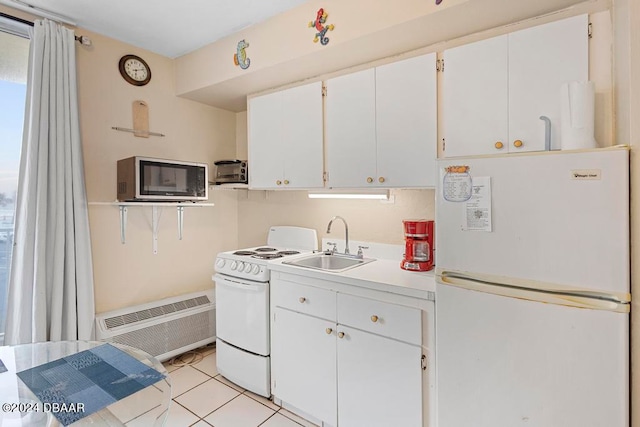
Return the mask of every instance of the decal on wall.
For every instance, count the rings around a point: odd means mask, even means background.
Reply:
[[[234,55],[234,62],[236,66],[240,66],[241,69],[247,69],[250,65],[250,58],[247,57],[246,49],[250,45],[243,39],[238,42],[237,47],[237,51]]]
[[[308,27],[314,27],[317,32],[313,40],[314,43],[317,43],[319,39],[321,44],[324,45],[328,44],[330,38],[326,37],[326,31],[333,31],[334,25],[332,24],[325,26],[324,25],[328,16],[327,11],[326,13],[322,7],[317,12],[316,20],[308,22]]]

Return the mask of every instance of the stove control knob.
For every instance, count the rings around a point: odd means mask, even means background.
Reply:
[[[242,272],[244,268],[244,263],[242,262],[238,262],[237,270],[238,272]]]
[[[252,269],[252,274],[257,275],[260,271],[260,267],[258,265],[254,265]]]
[[[246,273],[250,273],[251,269],[252,269],[252,265],[248,263],[246,263],[244,268],[244,272]]]
[[[216,263],[216,266],[221,269],[225,266],[226,263],[224,259],[218,259]]]
[[[231,266],[230,265],[231,270],[236,270],[238,266],[238,263],[236,261],[232,261]]]

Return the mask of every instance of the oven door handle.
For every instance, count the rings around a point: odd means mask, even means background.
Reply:
[[[257,292],[262,291],[266,289],[266,283],[251,283],[248,281],[241,280],[243,281],[232,280],[225,277],[217,273],[214,277],[214,281],[218,284],[225,286],[231,287],[244,290],[249,290]]]

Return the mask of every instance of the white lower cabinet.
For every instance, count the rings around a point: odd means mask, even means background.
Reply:
[[[338,333],[343,333],[344,337],[338,340],[337,353],[338,401],[338,426],[343,427],[355,427],[422,426],[422,392],[421,347],[408,344],[338,324]]]
[[[336,425],[336,354],[335,323],[285,309],[276,307],[274,311],[274,327],[272,331],[272,355],[273,395],[307,413],[332,425]]]
[[[417,427],[428,426],[430,421],[422,422],[428,412],[423,406],[423,389],[428,382],[422,347],[423,311],[417,308],[295,283],[272,276],[271,286],[272,294],[272,392],[275,398],[328,426],[351,427],[386,427],[390,426]],[[404,335],[399,331],[411,331]],[[329,296],[334,297],[330,304]]]

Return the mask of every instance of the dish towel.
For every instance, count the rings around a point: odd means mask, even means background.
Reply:
[[[165,378],[163,374],[139,361],[123,351],[109,344],[106,344],[87,350],[16,373],[19,377],[44,405],[53,408],[51,411],[64,426],[68,425]],[[67,409],[55,412],[55,408]]]

